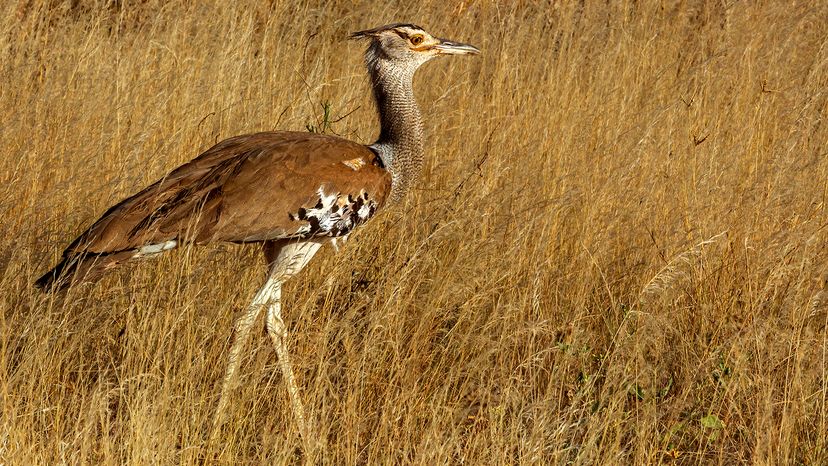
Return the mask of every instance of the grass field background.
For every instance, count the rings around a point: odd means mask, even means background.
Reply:
[[[828,3],[806,1],[482,2],[246,2],[19,0],[0,5],[0,464],[314,464],[828,464]],[[473,43],[483,51],[481,57],[434,60],[418,73],[414,87],[427,122],[425,175],[408,199],[356,232],[337,255],[327,246],[301,275],[285,286],[284,300],[293,364],[320,448],[303,453],[271,342],[258,326],[224,428],[214,433],[212,423],[236,318],[264,279],[265,267],[256,247],[224,245],[180,250],[115,271],[98,284],[73,288],[64,297],[39,294],[30,284],[54,263],[70,240],[110,206],[225,137],[262,130],[315,128],[369,144],[379,131],[361,57],[364,44],[346,40],[348,32],[397,21],[418,23],[437,36]]]

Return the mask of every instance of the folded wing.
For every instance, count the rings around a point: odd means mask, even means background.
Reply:
[[[337,137],[301,132],[268,132],[235,137],[222,141],[193,160],[179,167],[160,180],[112,207],[65,249],[62,262],[38,281],[37,286],[50,287],[58,277],[70,274],[93,279],[105,270],[131,258],[156,254],[185,243],[248,242],[342,236],[369,218],[384,204],[391,185],[390,175],[382,166],[381,160],[368,147]]]

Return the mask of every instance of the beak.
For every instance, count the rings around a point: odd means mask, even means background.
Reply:
[[[477,55],[481,53],[479,49],[469,44],[467,44],[440,39],[441,42],[433,47],[440,55]]]

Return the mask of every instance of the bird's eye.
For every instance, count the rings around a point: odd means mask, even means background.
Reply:
[[[414,45],[416,46],[421,44],[423,42],[424,38],[422,35],[415,35],[410,38],[410,42]]]

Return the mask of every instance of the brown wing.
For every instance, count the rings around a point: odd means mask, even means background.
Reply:
[[[135,249],[171,241],[203,243],[214,241],[240,242],[342,235],[369,217],[385,202],[391,183],[390,176],[377,156],[365,146],[332,136],[294,132],[270,132],[235,137],[221,142],[190,162],[176,169],[164,178],[111,208],[65,250],[64,256],[68,257],[83,253],[104,254]]]

